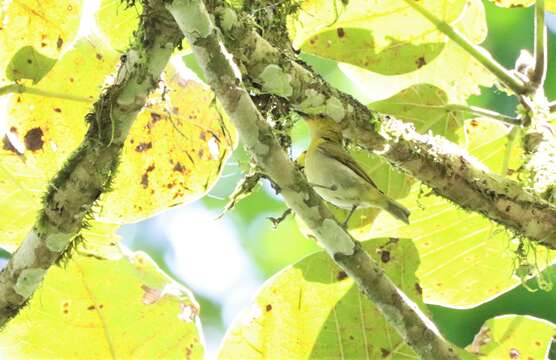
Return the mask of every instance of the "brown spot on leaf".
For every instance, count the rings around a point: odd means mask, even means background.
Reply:
[[[142,174],[141,180],[141,184],[145,190],[148,187],[149,183],[149,178],[148,180],[149,173],[153,171],[155,169],[155,165],[153,164],[148,167],[143,175]]]
[[[42,138],[44,134],[43,133],[42,129],[37,127],[32,129],[28,131],[24,137],[24,142],[25,146],[28,150],[35,151],[42,149],[44,142]]]
[[[96,54],[96,59],[98,60],[102,60],[103,58],[103,56],[101,54],[97,53]]]
[[[62,111],[61,108],[54,108],[53,111],[59,113],[63,112]]]
[[[206,139],[206,135],[205,131],[201,131],[199,137],[199,139],[205,141]]]
[[[339,38],[343,38],[345,36],[345,32],[343,28],[339,27],[341,28],[337,28],[337,34]]]
[[[415,286],[415,290],[416,290],[418,294],[422,295],[423,291],[422,292],[422,288],[419,283],[416,283]]]
[[[90,310],[91,311],[96,309],[96,307],[94,304],[89,306],[88,305],[87,310]]]
[[[382,250],[380,253],[381,257],[381,261],[384,263],[386,263],[390,261],[390,252],[387,250]]]
[[[470,124],[472,127],[476,127],[480,124],[479,123],[476,119],[472,119],[474,120],[471,120]]]
[[[348,277],[347,273],[343,271],[339,271],[336,277],[337,280],[340,281],[341,281],[347,278]]]
[[[390,351],[384,348],[381,348],[381,353],[383,358],[385,358],[389,356],[390,352]]]
[[[141,143],[135,147],[135,151],[138,152],[143,152],[152,148],[152,143],[150,142],[148,143]]]
[[[185,172],[186,168],[179,162],[177,162],[174,166],[173,171],[179,172],[183,174]]]
[[[161,120],[162,119],[162,115],[158,113],[154,112],[151,112],[151,119],[153,124]]]
[[[60,50],[62,47],[64,42],[62,38],[60,37],[58,37],[56,45],[58,50]]]
[[[203,149],[199,149],[197,153],[198,156],[201,160],[204,154],[204,150]]]
[[[271,304],[267,304],[265,308],[267,312],[271,311],[272,310],[272,306]]]
[[[420,56],[422,57],[417,58],[415,62],[418,69],[419,68],[420,68],[424,66],[425,64],[426,66],[426,61],[424,57],[425,56]]]
[[[141,178],[141,184],[145,190],[148,186],[149,182],[148,177],[148,173],[144,173]]]

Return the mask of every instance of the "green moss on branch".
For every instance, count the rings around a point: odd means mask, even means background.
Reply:
[[[183,37],[172,18],[159,1],[150,1],[143,5],[144,11],[132,45],[122,60],[114,84],[105,90],[101,97],[95,104],[93,110],[87,117],[89,128],[81,145],[70,157],[51,183],[43,201],[43,207],[36,223],[26,239],[12,256],[9,262],[0,274],[0,327],[16,315],[29,299],[40,284],[47,270],[61,258],[84,226],[93,206],[103,192],[108,191],[117,168],[120,154],[129,130],[138,113],[144,105],[148,94],[157,86],[158,80],[174,49],[181,41]]]

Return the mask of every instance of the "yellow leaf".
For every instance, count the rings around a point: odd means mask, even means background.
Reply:
[[[212,93],[207,87],[193,80],[186,79],[170,65],[166,72],[165,88],[155,93],[150,97],[149,104],[138,117],[133,126],[124,147],[121,163],[113,186],[114,190],[102,198],[102,210],[100,214],[101,219],[119,222],[133,222],[149,217],[172,206],[191,202],[199,198],[209,191],[219,177],[224,164],[237,143],[237,137],[224,113],[220,111]]]
[[[43,283],[30,302],[5,328],[0,335],[0,352],[4,358],[62,358],[121,359],[181,359],[186,358],[201,359],[204,351],[197,319],[199,308],[190,292],[165,275],[146,254],[138,252],[112,260],[103,260],[93,257],[74,255],[65,268],[55,267],[50,269]]]
[[[58,58],[71,44],[79,27],[82,4],[82,0],[11,0],[5,9],[0,9],[0,70],[0,83],[8,81],[5,77],[4,70],[16,51],[25,46],[31,46],[44,55],[51,58]]]

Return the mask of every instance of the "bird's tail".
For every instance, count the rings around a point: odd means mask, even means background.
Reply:
[[[393,200],[389,199],[387,205],[384,209],[389,212],[393,216],[407,224],[409,224],[409,219],[410,211],[400,204]]]

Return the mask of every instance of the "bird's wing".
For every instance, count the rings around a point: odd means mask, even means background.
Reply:
[[[322,142],[319,146],[319,150],[323,152],[326,155],[331,157],[335,159],[353,171],[357,175],[362,178],[367,182],[374,187],[381,193],[383,192],[378,188],[374,182],[370,177],[352,157],[343,149],[341,145],[335,143],[329,142]]]

